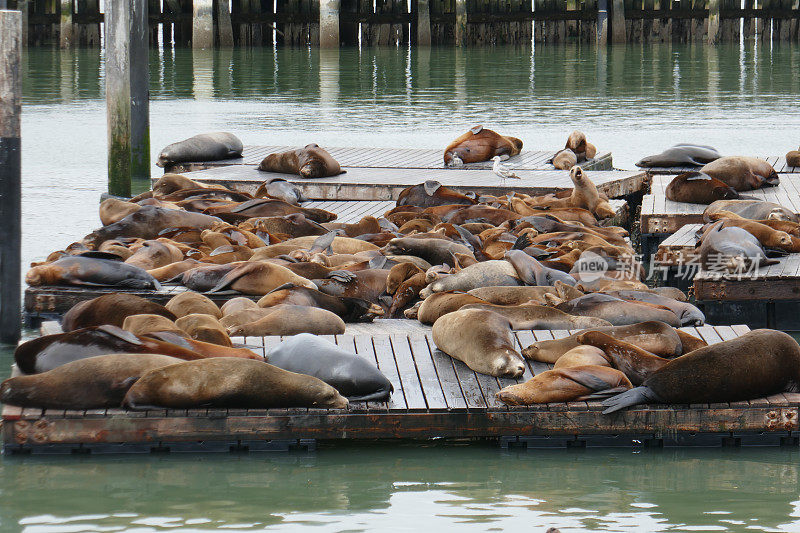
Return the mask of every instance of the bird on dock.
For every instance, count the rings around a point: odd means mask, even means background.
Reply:
[[[494,162],[492,169],[494,174],[501,178],[504,185],[507,178],[522,179],[512,172],[508,164],[503,163],[500,156],[494,156],[492,159]]]

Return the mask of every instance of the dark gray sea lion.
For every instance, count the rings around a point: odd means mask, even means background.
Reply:
[[[266,356],[269,363],[288,371],[314,376],[329,384],[350,401],[387,401],[393,390],[392,384],[380,371],[375,364],[360,356],[339,348],[334,344],[312,334],[302,333],[284,341],[267,352]]]
[[[223,160],[242,156],[243,144],[235,135],[225,132],[216,132],[214,133],[200,134],[179,142],[171,144],[162,149],[158,157],[157,166],[164,167],[171,164],[183,162]]]
[[[145,409],[154,407],[183,409],[199,407],[252,408],[305,407],[343,409],[348,405],[347,399],[340,395],[334,388],[315,377],[287,371],[264,362],[218,358],[176,364],[154,370],[145,374],[130,388],[122,404],[129,409]]]
[[[212,289],[229,273],[240,265],[247,262],[236,262],[228,264],[201,266],[188,270],[177,276],[171,281],[178,281],[191,290],[199,292],[206,292]]]
[[[709,216],[724,211],[728,211],[741,217],[753,220],[783,220],[795,222],[800,222],[800,217],[790,210],[776,203],[757,200],[719,200],[714,202],[705,209],[703,215],[703,221],[708,222],[713,221]]]
[[[700,258],[700,262],[704,269],[720,272],[747,272],[754,264],[760,266],[775,264],[778,260],[767,258],[765,251],[756,237],[744,229],[737,227],[723,227],[723,221],[718,221],[704,234],[703,238],[697,245],[697,253]]]
[[[85,409],[118,408],[130,387],[143,375],[151,370],[181,362],[180,359],[158,354],[113,354],[86,358],[66,364],[40,374],[13,377],[4,381],[0,387],[0,400],[5,404],[44,409]]]
[[[426,298],[435,293],[454,290],[466,292],[476,288],[492,286],[518,286],[524,284],[517,276],[517,271],[508,261],[500,260],[490,260],[471,265],[454,274],[448,275],[435,281],[419,293],[422,298]]]
[[[461,204],[468,205],[473,205],[478,202],[474,199],[466,196],[452,189],[443,186],[438,181],[430,180],[424,183],[409,187],[403,190],[398,197],[396,206],[402,206],[407,205],[426,208],[432,206]]]
[[[705,321],[705,316],[697,307],[687,302],[678,301],[668,297],[644,291],[628,290],[620,290],[607,293],[613,296],[627,300],[645,302],[666,307],[676,314],[680,321],[680,326],[702,326]]]
[[[174,321],[177,317],[164,306],[132,294],[122,293],[113,293],[75,304],[63,317],[61,326],[64,333],[87,327],[105,325],[110,325],[121,327],[128,316],[139,314],[157,314]]]
[[[575,315],[596,317],[607,321],[616,326],[632,324],[647,321],[660,321],[677,328],[680,324],[678,317],[670,309],[645,302],[627,301],[607,294],[593,293],[559,304],[556,308],[567,313]]]
[[[256,198],[267,197],[278,199],[291,204],[297,205],[308,200],[304,195],[301,189],[296,185],[282,178],[273,178],[264,182],[259,187],[254,195]]]
[[[469,255],[473,255],[472,251],[463,244],[446,239],[441,239],[413,237],[403,237],[391,240],[383,249],[384,255],[411,255],[419,257],[423,259],[432,265],[447,264],[451,266],[455,266],[453,256],[456,253]]]
[[[564,272],[544,266],[537,260],[521,250],[509,250],[505,255],[505,260],[513,266],[518,276],[526,285],[539,286],[553,286],[557,280],[568,285],[573,286],[577,284],[577,280],[572,276]]]
[[[696,166],[702,166],[719,158],[722,157],[713,147],[700,145],[684,144],[677,144],[661,153],[646,157],[637,162],[636,166],[648,168],[653,167]]]
[[[358,298],[373,303],[379,303],[381,295],[385,292],[386,282],[389,273],[389,269],[369,269],[350,273],[345,271],[333,272],[326,278],[312,280],[321,292],[338,297]]]
[[[755,399],[782,392],[797,392],[800,379],[800,347],[792,337],[785,333],[776,330],[758,329],[736,338],[704,347],[671,361],[645,379],[642,385],[603,401],[607,414],[640,403],[705,404]]]
[[[726,156],[709,163],[702,167],[699,171],[727,184],[737,191],[744,191],[756,189],[766,186],[774,186],[779,184],[779,176],[772,166],[764,160],[753,157],[741,156]]]
[[[668,185],[665,192],[667,199],[679,202],[702,204],[710,204],[717,200],[740,199],[740,196],[737,191],[727,184],[717,179],[700,172],[688,172],[676,176]]]
[[[267,198],[257,198],[240,203],[226,204],[206,209],[205,213],[215,216],[231,224],[237,224],[253,218],[265,217],[282,216],[294,213],[301,213],[308,219],[319,223],[328,222],[336,219],[337,215],[328,211],[316,208],[306,208],[275,199]]]
[[[33,267],[26,273],[26,281],[30,286],[51,285],[105,286],[133,289],[159,289],[160,285],[151,275],[141,268],[118,261],[109,260],[83,256],[66,256],[54,262]]]
[[[257,236],[262,232],[266,232],[272,234],[284,234],[296,237],[315,235],[319,236],[327,234],[329,230],[318,223],[308,219],[302,213],[291,213],[293,214],[271,217],[260,217],[248,219],[247,223],[252,226],[252,230]]]
[[[339,175],[346,172],[330,154],[316,144],[308,144],[304,148],[281,153],[269,154],[258,166],[257,170],[299,175],[304,178],[319,178]]]
[[[146,239],[157,239],[162,231],[169,228],[190,227],[201,229],[209,229],[223,221],[219,218],[203,214],[151,206],[146,206],[115,223],[114,223],[94,231],[84,238],[84,242],[89,246],[96,248],[107,240],[117,239],[121,237],[132,237]]]

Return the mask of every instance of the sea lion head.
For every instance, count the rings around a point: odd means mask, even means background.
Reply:
[[[299,174],[304,178],[319,178],[325,176],[325,164],[321,159],[311,158],[302,165],[299,170]]]
[[[516,378],[522,376],[525,370],[525,365],[519,354],[511,349],[506,348],[496,354],[495,359],[492,364],[493,371],[490,375],[512,378]]]
[[[639,167],[643,167],[647,168],[655,166],[654,165],[654,156],[647,156],[638,161],[638,162],[634,164]]]
[[[584,172],[581,166],[575,165],[570,170],[570,178],[577,187],[583,180],[584,176]]]

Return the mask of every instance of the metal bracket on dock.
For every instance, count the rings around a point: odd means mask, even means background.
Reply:
[[[145,443],[74,443],[52,444],[29,442],[24,432],[29,430],[31,425],[25,421],[19,421],[14,424],[24,424],[18,428],[22,433],[16,435],[18,443],[3,445],[3,455],[20,455],[24,454],[39,455],[119,454],[188,453],[225,453],[258,452],[312,452],[316,451],[316,439],[261,440],[182,441]],[[37,437],[33,432],[32,439]]]

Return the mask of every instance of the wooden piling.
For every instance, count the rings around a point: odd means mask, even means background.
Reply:
[[[606,45],[608,38],[608,15],[607,10],[608,4],[608,0],[598,0],[597,7],[598,8],[597,15],[596,38],[596,45]]]
[[[74,0],[60,0],[60,48],[70,48],[73,44],[73,20]]]
[[[320,48],[339,48],[339,22],[340,0],[320,0],[319,15],[320,32],[319,41]]]
[[[108,136],[108,165],[109,193],[120,196],[131,196],[131,178],[149,179],[149,93],[148,88],[149,76],[148,61],[147,0],[116,0],[106,3],[105,34],[106,57],[105,63]]]
[[[431,46],[431,41],[430,7],[429,0],[417,0],[416,5],[416,38],[418,46]]]
[[[624,44],[626,41],[626,28],[625,23],[624,0],[612,0],[612,43],[617,44]]]
[[[17,0],[17,10],[19,10],[21,14],[21,22],[22,28],[21,39],[21,43],[23,47],[28,47],[29,29],[29,0]]]
[[[217,5],[218,37],[219,47],[232,47],[234,44],[230,9],[227,0],[218,0]]]
[[[214,40],[213,9],[213,0],[192,0],[192,47],[195,49],[206,49],[213,48]]]
[[[716,44],[719,42],[720,26],[720,0],[708,0],[708,25],[707,44]]]
[[[21,104],[21,77],[20,72],[22,29],[22,17],[18,11],[0,10],[0,192],[0,222],[3,226],[3,231],[0,235],[0,343],[15,343],[19,340],[21,328],[21,152],[20,126]]]
[[[455,0],[455,16],[454,41],[456,46],[466,46],[467,15],[467,0]]]

